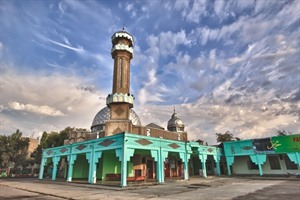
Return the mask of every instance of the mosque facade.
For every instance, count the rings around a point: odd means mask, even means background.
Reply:
[[[114,33],[111,39],[112,43],[111,56],[114,61],[113,70],[113,76],[112,93],[106,97],[106,106],[97,113],[92,123],[91,132],[81,132],[70,134],[70,138],[63,146],[44,149],[41,162],[39,178],[44,179],[47,170],[51,165],[51,177],[53,181],[60,175],[70,182],[76,180],[86,180],[89,184],[115,182],[124,187],[130,182],[149,181],[162,183],[169,178],[183,179],[187,180],[191,176],[207,177],[209,175],[231,174],[237,172],[245,173],[243,162],[254,166],[252,173],[263,175],[267,168],[263,166],[269,156],[269,152],[255,149],[257,143],[253,143],[253,140],[244,140],[240,142],[224,143],[224,148],[203,145],[197,142],[188,141],[188,133],[184,131],[185,125],[175,110],[168,121],[167,130],[153,123],[143,127],[137,113],[133,110],[134,104],[134,95],[130,93],[130,62],[133,57],[134,38],[127,32],[123,30]],[[288,170],[292,173],[299,171],[300,159],[300,135],[295,135],[287,140],[279,139],[294,147],[286,151],[285,147],[279,152],[272,151],[273,155],[282,154],[285,160],[289,160],[290,165],[295,164]]]

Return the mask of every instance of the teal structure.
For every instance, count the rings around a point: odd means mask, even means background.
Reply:
[[[294,134],[296,135],[279,136],[268,138],[256,139],[252,139],[239,141],[223,142],[224,148],[224,155],[226,159],[228,175],[232,174],[231,170],[231,166],[234,164],[235,158],[245,156],[249,156],[252,162],[258,166],[260,176],[264,176],[263,166],[266,162],[268,156],[285,155],[294,163],[300,167],[300,134]]]
[[[221,157],[225,158],[228,172],[228,176],[232,174],[231,167],[238,157],[249,157],[258,167],[260,177],[265,174],[263,167],[266,163],[268,155],[284,154],[288,156],[291,161],[297,164],[299,170],[300,164],[300,158],[299,143],[297,139],[300,135],[286,136],[280,138],[276,137],[272,137],[273,144],[279,144],[275,142],[280,140],[282,144],[287,141],[288,146],[264,151],[258,151],[255,145],[255,140],[248,140],[225,142],[223,144],[223,149],[211,146],[205,146],[195,142],[178,141],[139,135],[126,132],[102,138],[75,143],[43,150],[39,179],[43,179],[45,168],[51,163],[53,167],[51,176],[52,180],[56,180],[58,169],[63,157],[67,160],[67,168],[66,179],[69,183],[75,178],[87,179],[88,183],[93,184],[97,183],[97,180],[105,180],[107,174],[120,175],[120,187],[127,186],[128,179],[135,176],[133,168],[133,157],[138,154],[147,155],[153,159],[155,166],[155,178],[157,183],[164,183],[166,178],[165,169],[165,165],[170,155],[176,155],[179,160],[181,160],[183,168],[182,174],[182,178],[186,180],[189,179],[189,171],[193,164],[190,162],[191,156],[198,157],[201,163],[195,163],[201,167],[203,177],[207,177],[206,164],[208,156],[212,157],[215,163],[216,169],[216,175],[221,175],[220,168],[220,163]],[[288,141],[296,141],[289,145]]]
[[[189,179],[188,164],[191,154],[197,154],[201,162],[204,177],[206,177],[206,168],[205,163],[208,155],[212,155],[215,160],[217,168],[217,174],[220,175],[219,163],[221,154],[219,149],[220,148],[200,145],[196,142],[191,142],[177,141],[151,137],[127,133],[121,133],[112,136],[70,144],[59,147],[44,149],[42,159],[39,179],[44,179],[44,168],[51,162],[53,166],[52,175],[52,180],[56,180],[56,177],[59,164],[62,158],[67,158],[68,163],[66,181],[71,182],[76,172],[82,171],[83,166],[77,165],[75,167],[75,162],[81,157],[86,158],[88,164],[85,165],[88,170],[87,176],[88,183],[95,184],[98,179],[104,178],[109,173],[119,174],[120,171],[121,179],[120,184],[122,187],[127,186],[127,178],[133,175],[128,168],[132,168],[131,158],[136,154],[140,152],[149,152],[155,163],[156,182],[161,183],[165,182],[165,166],[164,164],[169,154],[176,154],[182,162],[183,166],[182,178],[186,180]],[[111,162],[115,162],[115,166],[110,166],[109,168],[117,167],[118,169],[109,172],[104,170],[98,170],[101,169],[107,168],[106,165],[111,165]],[[106,160],[108,159],[103,156],[108,153],[110,153],[108,157],[111,159],[111,155],[115,155],[117,161]],[[101,175],[97,175],[100,171]],[[81,178],[85,178],[83,174]]]

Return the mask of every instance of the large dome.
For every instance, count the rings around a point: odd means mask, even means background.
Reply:
[[[91,128],[92,132],[105,130],[105,125],[106,121],[110,119],[110,108],[109,108],[106,106],[97,113],[93,121]],[[129,119],[131,120],[133,125],[138,126],[142,125],[141,124],[140,120],[138,116],[134,110],[132,109],[130,109],[130,115]]]

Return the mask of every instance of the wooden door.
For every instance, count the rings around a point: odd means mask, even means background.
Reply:
[[[165,163],[164,167],[165,165],[165,171],[164,169],[165,175],[165,177],[170,177],[170,167],[169,163]]]

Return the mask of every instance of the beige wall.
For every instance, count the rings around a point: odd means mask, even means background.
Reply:
[[[132,133],[140,135],[149,136],[154,137],[167,139],[181,141],[186,141],[188,140],[186,132],[172,132],[159,129],[148,127],[137,126],[133,126]]]
[[[248,169],[248,159],[250,159],[250,157],[248,156],[236,156],[234,159],[234,164],[232,165],[233,169],[233,174],[237,174],[243,175],[250,174],[257,175],[259,174],[259,170],[253,169]],[[268,157],[267,156],[266,162],[262,165],[263,174],[272,174],[277,175],[291,173],[291,174],[300,173],[300,170],[298,165],[298,170],[290,170],[286,169],[286,165],[284,159],[279,159],[279,161],[281,169],[277,170],[274,170],[270,168],[270,165]]]
[[[29,141],[28,152],[31,153],[38,147],[39,141],[38,139],[29,139]]]

